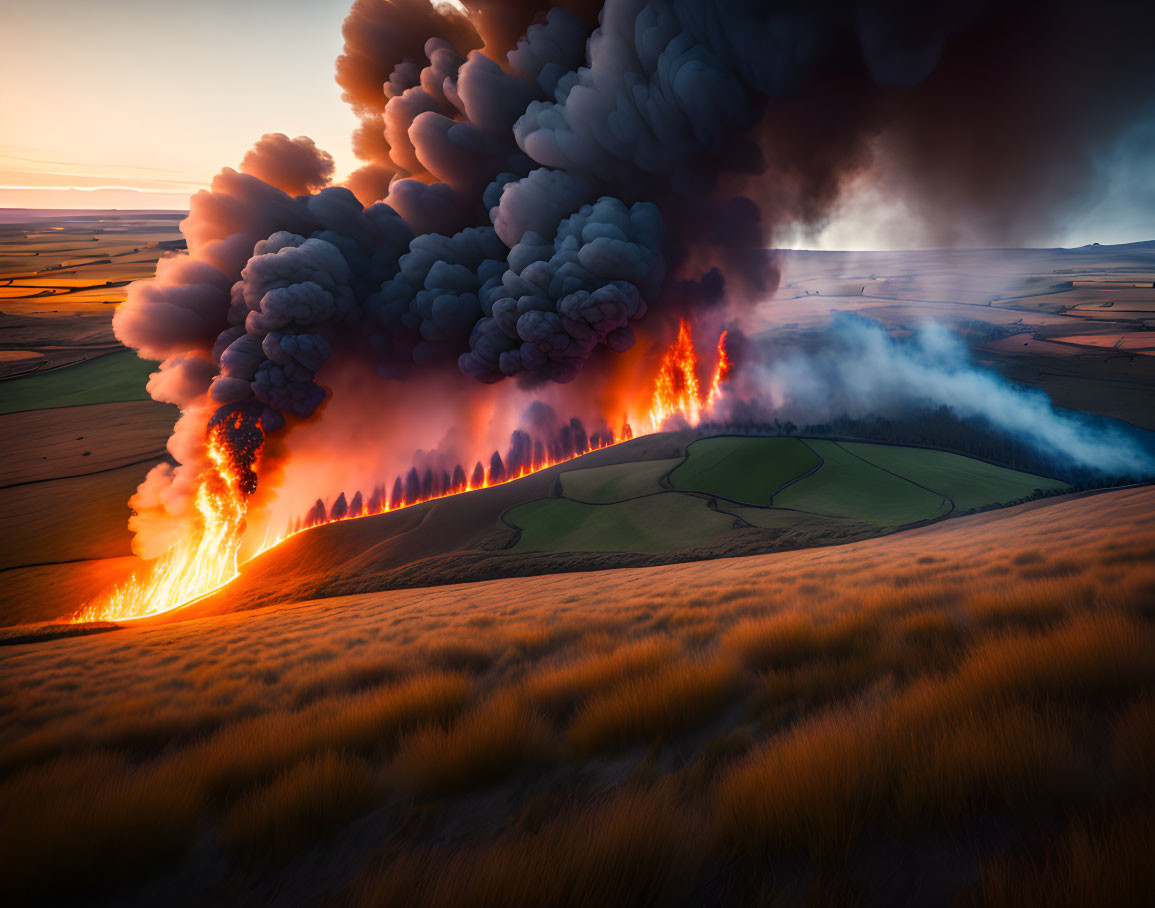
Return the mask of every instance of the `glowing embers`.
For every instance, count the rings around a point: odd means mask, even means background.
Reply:
[[[653,397],[649,415],[651,430],[658,431],[670,416],[681,415],[690,426],[697,426],[704,412],[708,412],[722,398],[722,384],[729,374],[730,366],[725,347],[726,331],[719,338],[717,350],[718,360],[711,383],[703,394],[697,374],[698,359],[687,323],[682,320],[676,340],[663,356],[654,383]]]
[[[347,504],[343,491],[328,510],[320,498],[304,517],[293,522],[286,534],[260,551],[265,551],[292,535],[312,527],[349,519],[386,513],[467,492],[485,489],[517,480],[584,455],[634,438],[632,429],[626,421],[618,433],[611,429],[586,435],[583,429],[578,440],[569,435],[569,442],[549,451],[539,442],[532,442],[524,432],[515,432],[513,442],[505,460],[495,450],[486,469],[479,460],[469,475],[459,464],[451,474],[447,471],[438,478],[433,470],[426,470],[423,477],[414,467],[404,478],[396,477],[391,497],[382,485],[375,489],[364,506],[361,491],[354,493],[353,504]],[[518,446],[523,448],[522,457],[518,457]]]
[[[343,491],[329,507],[320,498],[305,515],[293,521],[286,532],[260,551],[265,551],[292,535],[315,526],[384,513],[470,491],[488,488],[526,476],[635,437],[627,413],[618,432],[610,429],[588,434],[576,418],[562,426],[558,438],[545,442],[516,429],[504,461],[499,452],[493,452],[487,469],[479,460],[471,473],[458,464],[452,471],[427,469],[422,473],[415,468],[394,480],[391,496],[383,484],[374,489],[367,498],[358,490],[349,500]],[[697,426],[723,397],[723,386],[732,369],[726,347],[727,332],[722,332],[717,343],[717,358],[710,384],[703,387],[697,375],[698,360],[688,325],[682,320],[675,343],[663,354],[654,380],[648,422],[642,422],[641,435],[660,431],[668,418],[679,416],[690,426]]]
[[[259,421],[246,421],[240,413],[228,412],[210,424],[207,454],[209,463],[196,494],[197,517],[189,534],[152,563],[146,573],[137,575],[102,599],[85,604],[71,619],[76,622],[129,620],[164,613],[199,600],[232,580],[238,574],[239,552],[246,525],[247,496],[256,486],[256,467],[265,437]],[[450,473],[419,475],[416,470],[395,481],[392,496],[386,496],[384,487],[365,500],[359,491],[347,503],[343,493],[328,511],[321,500],[301,519],[262,546],[259,553],[271,549],[290,536],[312,526],[386,512],[466,492],[506,483],[635,437],[627,415],[620,430],[605,429],[588,435],[576,419],[565,425],[554,443],[544,444],[517,430],[505,459],[495,451],[487,469],[480,461],[469,474],[460,465]],[[717,361],[710,384],[704,387],[697,377],[698,360],[688,326],[683,322],[674,343],[663,355],[654,380],[648,426],[643,423],[641,434],[659,431],[668,418],[680,415],[690,426],[697,426],[723,396],[723,385],[730,371],[724,332],[717,342]]]
[[[103,598],[85,604],[71,619],[75,622],[128,620],[162,613],[201,598],[234,578],[238,571],[238,552],[245,527],[247,506],[242,487],[243,478],[232,464],[221,427],[211,429],[206,450],[210,466],[205,472],[196,494],[196,527],[152,563],[144,574],[138,574]]]

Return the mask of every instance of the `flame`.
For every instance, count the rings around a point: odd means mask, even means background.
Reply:
[[[315,527],[357,518],[383,514],[468,492],[491,488],[509,483],[560,464],[566,463],[593,451],[601,450],[631,439],[633,435],[631,427],[626,422],[619,433],[610,432],[608,440],[598,443],[592,443],[585,450],[568,457],[554,458],[546,457],[521,468],[517,472],[495,476],[491,469],[486,469],[478,480],[468,477],[464,483],[434,494],[419,496],[413,500],[387,501],[375,511],[365,508],[358,513],[351,513],[339,518],[329,518],[291,530],[261,549],[258,555],[274,547],[290,537]]]
[[[250,464],[236,465],[221,426],[211,430],[205,447],[210,467],[198,488],[195,501],[197,514],[196,529],[153,562],[145,575],[136,575],[100,600],[87,603],[70,619],[75,622],[132,620],[168,612],[204,598],[233,580],[239,573],[239,553],[246,526],[247,507],[246,488],[255,475]],[[698,360],[688,325],[682,320],[675,343],[663,354],[655,381],[645,434],[659,431],[666,419],[679,414],[693,427],[720,401],[731,367],[725,346],[726,331],[718,339],[716,365],[711,382],[703,393],[697,374]],[[626,414],[620,431],[604,433],[597,442],[569,457],[553,459],[548,456],[514,472],[494,475],[492,468],[455,486],[414,500],[387,501],[376,511],[367,509],[287,530],[271,540],[267,535],[256,556],[266,552],[291,537],[319,525],[399,510],[461,493],[494,487],[625,441],[636,436]]]
[[[85,604],[70,620],[77,622],[129,620],[162,613],[199,599],[233,579],[238,573],[238,554],[246,523],[246,500],[221,429],[210,430],[206,451],[210,466],[197,489],[195,503],[197,514],[196,529],[157,558],[144,575],[137,574],[102,599]]]
[[[723,331],[719,338],[717,345],[717,360],[714,374],[709,389],[705,406],[706,411],[712,410],[723,397],[723,383],[728,379],[732,367],[728,355],[726,345],[727,331]]]
[[[699,423],[702,403],[697,374],[697,357],[687,323],[683,319],[679,326],[679,333],[674,343],[663,355],[654,385],[653,400],[649,415],[651,427],[656,431],[671,415],[680,414],[692,425]]]
[[[663,355],[655,382],[649,417],[651,431],[658,432],[668,418],[680,414],[690,426],[698,426],[704,413],[708,413],[722,398],[722,387],[731,370],[725,344],[727,332],[722,332],[717,343],[717,362],[711,382],[703,395],[697,374],[698,361],[688,324],[682,319],[676,340]]]

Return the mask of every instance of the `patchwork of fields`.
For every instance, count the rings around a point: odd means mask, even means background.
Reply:
[[[5,902],[99,905],[324,903],[381,906],[837,905],[1146,906],[1155,887],[1155,662],[1155,493],[1149,486],[1075,495],[1061,482],[942,450],[809,437],[701,437],[685,431],[636,438],[505,485],[302,532],[245,565],[241,578],[191,608],[101,633],[53,638],[60,628],[6,627],[58,619],[131,570],[126,500],[151,464],[161,461],[176,409],[143,398],[148,366],[115,344],[109,318],[128,281],[151,274],[157,257],[182,245],[172,216],[91,215],[27,224],[0,223],[0,619],[0,835]],[[950,324],[1019,379],[1064,395],[1063,402],[1150,426],[1150,288],[1116,288],[1111,281],[1149,270],[1149,246],[1112,249],[784,255],[783,296],[754,313],[770,344],[790,349],[835,308],[867,312],[899,335],[927,316]]]
[[[715,543],[737,528],[785,529],[794,527],[863,524],[879,531],[987,508],[1068,489],[1062,481],[1011,470],[958,454],[930,449],[788,437],[726,437],[703,438],[688,445],[685,458],[619,464],[561,472],[559,496],[518,505],[503,514],[504,521],[520,530],[516,551],[637,552],[674,552]]]
[[[174,406],[150,400],[144,386],[157,364],[144,361],[115,341],[110,318],[131,281],[152,276],[159,258],[186,245],[177,228],[181,214],[164,212],[78,213],[50,218],[30,212],[25,220],[0,217],[0,574],[0,624],[55,619],[132,571],[128,499],[151,466],[166,459],[165,442],[179,413]]]

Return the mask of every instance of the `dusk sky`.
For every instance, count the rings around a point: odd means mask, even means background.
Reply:
[[[342,46],[341,26],[351,0],[313,0],[307,3],[264,0],[185,2],[181,0],[94,2],[90,0],[42,0],[36,3],[0,0],[0,14],[7,40],[0,58],[0,207],[156,207],[184,209],[188,197],[224,165],[236,166],[252,143],[266,131],[308,135],[335,157],[339,177],[354,167],[349,137],[356,123],[333,78],[334,62]]]
[[[193,4],[178,0],[122,0],[100,3],[83,0],[0,1],[0,14],[8,40],[0,62],[0,207],[87,208],[186,208],[188,195],[205,185],[222,166],[236,166],[252,143],[267,131],[309,136],[334,156],[338,180],[358,166],[349,144],[356,122],[334,79],[334,62],[342,47],[341,25],[352,1],[210,0]],[[1141,122],[1097,163],[1101,176],[1094,197],[1084,200],[1035,239],[1038,245],[1078,245],[1090,242],[1118,243],[1155,238],[1155,125]],[[824,226],[779,237],[781,245],[861,249],[926,245],[902,200],[882,192],[868,173]]]

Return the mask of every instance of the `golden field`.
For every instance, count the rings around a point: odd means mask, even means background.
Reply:
[[[319,600],[0,649],[0,814],[8,885],[20,900],[312,902],[321,898],[362,905],[891,904],[1083,905],[1109,892],[1117,904],[1143,904],[1155,835],[1149,767],[1155,751],[1155,490],[1145,487],[1037,502],[844,546],[660,567],[504,580]]]
[[[58,619],[132,571],[126,498],[162,452],[176,410],[145,398],[146,364],[115,344],[109,318],[128,281],[150,274],[157,258],[182,246],[175,216],[98,214],[0,225],[0,637],[0,831],[5,904],[232,904],[408,906],[827,905],[1147,906],[1152,900],[1155,820],[1155,490],[1150,486],[1048,498],[870,538],[817,532],[785,543],[825,546],[646,568],[637,553],[524,555],[475,545],[527,489],[548,498],[560,469],[444,503],[302,533],[245,567],[242,578],[190,609],[101,633],[52,639],[15,626]],[[783,253],[784,286],[752,315],[781,353],[795,349],[835,311],[863,312],[898,336],[925,317],[949,323],[987,364],[1067,405],[1151,428],[1150,286],[1116,286],[1121,278],[1151,278],[1145,247],[1092,250]],[[681,456],[666,434],[590,455],[586,466]],[[515,572],[588,570],[482,581],[499,557]]]

